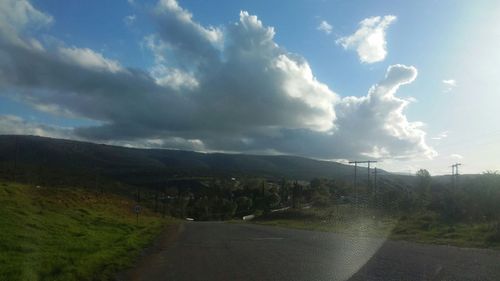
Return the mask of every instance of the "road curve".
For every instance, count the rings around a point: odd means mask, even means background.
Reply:
[[[176,233],[166,233],[161,241],[146,255],[139,261],[136,267],[120,275],[117,280],[171,280],[175,281],[194,280],[210,281],[215,280],[366,280],[500,280],[500,252],[486,249],[468,249],[446,246],[428,245],[398,241],[387,241],[376,239],[351,237],[340,234],[298,230],[247,224],[235,224],[215,222],[190,222],[182,225]]]

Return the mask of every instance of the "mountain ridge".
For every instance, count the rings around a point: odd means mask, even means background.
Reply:
[[[352,178],[354,170],[352,166],[332,161],[317,160],[300,156],[282,155],[266,155],[209,153],[181,150],[149,148],[135,148],[63,139],[23,135],[0,135],[0,164],[3,168],[3,177],[10,171],[21,175],[53,171],[59,171],[76,176],[90,176],[97,174],[118,181],[136,185],[154,185],[169,178],[186,176],[191,177],[215,176],[226,177],[250,176],[272,178],[285,178],[295,180],[310,180],[314,178],[330,178],[343,179]],[[366,173],[366,168],[358,167],[358,173]],[[390,174],[379,169],[381,174]]]

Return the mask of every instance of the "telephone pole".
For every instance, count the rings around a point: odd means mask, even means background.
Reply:
[[[367,160],[369,161],[363,161],[367,163],[368,173],[367,172],[368,178],[368,185],[371,186],[370,175],[370,164],[373,163],[377,163],[377,161]]]
[[[14,164],[13,177],[13,181],[16,182],[17,178],[18,163],[19,147],[19,142],[17,134],[15,137],[15,149]]]
[[[451,164],[452,172],[452,180],[453,188],[457,188],[456,187],[458,180],[459,172],[458,168],[463,164],[460,163],[456,163],[452,165]]]
[[[368,183],[369,187],[371,183],[370,180],[370,164],[372,163],[376,163],[379,161],[368,160],[360,161],[355,160],[347,162],[350,164],[354,164],[354,185],[355,197],[356,205],[358,201],[357,184],[357,165],[360,164],[367,163],[368,165],[367,173],[368,179]]]
[[[356,188],[357,180],[357,167],[358,161],[351,161],[347,162],[350,164],[354,164],[354,188]]]

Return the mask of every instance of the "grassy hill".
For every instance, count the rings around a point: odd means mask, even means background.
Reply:
[[[142,248],[150,242],[166,224],[173,223],[173,219],[164,219],[145,209],[140,217],[139,225],[132,210],[134,202],[123,197],[108,194],[100,195],[76,188],[41,188],[5,182],[0,182],[0,275],[2,280],[104,280],[111,279],[115,271],[129,265]]]
[[[110,181],[134,185],[155,187],[163,184],[172,177],[215,176],[235,177],[242,176],[250,176],[304,180],[309,180],[315,178],[351,178],[353,174],[353,167],[330,161],[321,161],[295,156],[267,156],[238,154],[200,153],[188,151],[157,149],[137,149],[66,140],[29,136],[14,136],[2,135],[0,139],[0,177],[5,178],[15,177],[26,182],[58,184],[58,185],[91,184],[97,176]],[[360,174],[366,173],[366,168],[357,168]],[[382,175],[388,173],[379,170]]]

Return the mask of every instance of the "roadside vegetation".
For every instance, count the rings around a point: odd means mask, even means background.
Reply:
[[[350,180],[314,179],[308,182],[282,179],[248,178],[200,178],[195,186],[178,187],[170,186],[160,191],[150,191],[144,198],[162,198],[161,205],[168,215],[183,218],[189,217],[198,220],[239,220],[250,215],[255,223],[324,231],[330,231],[365,236],[372,236],[428,243],[446,244],[467,247],[481,247],[500,248],[500,175],[495,172],[486,172],[480,175],[464,176],[457,178],[433,177],[425,170],[419,170],[415,176],[402,180],[398,180],[390,176],[379,176],[376,181],[359,180],[355,187]]]
[[[495,172],[486,172],[480,175],[463,179],[460,183],[450,184],[434,181],[424,169],[417,173],[417,180],[414,186],[397,185],[387,182],[381,182],[376,191],[365,185],[355,192],[352,187],[339,188],[330,180],[314,180],[309,187],[312,191],[311,204],[304,207],[292,208],[282,211],[269,213],[256,218],[255,223],[295,228],[344,233],[352,235],[371,236],[427,243],[446,244],[467,247],[483,247],[500,248],[500,175]]]
[[[382,212],[378,209],[358,207],[354,205],[346,204],[340,206],[328,207],[312,207],[308,209],[298,210],[291,209],[262,216],[256,218],[252,223],[274,226],[339,233],[359,237],[371,237],[410,241],[422,243],[451,245],[463,247],[487,247],[500,249],[500,242],[495,237],[498,233],[495,223],[479,222],[447,222],[440,219],[437,213],[433,212],[418,213],[412,214],[404,213],[398,214]]]
[[[134,201],[121,196],[109,194],[101,194],[78,188],[65,188],[43,187],[7,182],[0,182],[0,275],[3,280],[105,280],[112,279],[115,272],[129,266],[142,249],[158,234],[165,225],[175,223],[172,218],[165,218],[147,209],[143,209],[137,223],[136,216],[133,212]]]

